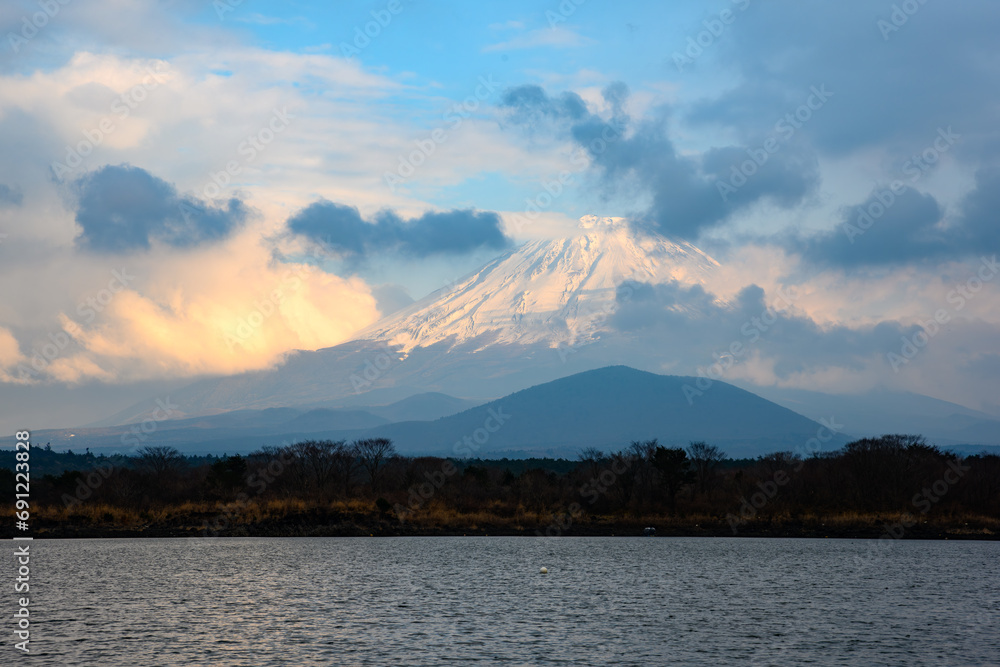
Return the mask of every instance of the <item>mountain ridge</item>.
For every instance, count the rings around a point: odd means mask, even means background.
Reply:
[[[691,404],[684,395],[683,386],[696,378],[655,374],[623,366],[613,366],[579,373],[533,386],[436,420],[384,423],[384,419],[366,411],[318,409],[292,415],[286,411],[243,411],[157,424],[146,439],[139,438],[134,425],[89,430],[73,429],[35,432],[35,439],[52,441],[55,447],[89,448],[107,451],[125,451],[130,445],[151,444],[174,446],[186,453],[244,453],[265,445],[277,445],[304,438],[336,440],[371,437],[390,437],[402,454],[415,455],[476,456],[482,455],[549,456],[575,457],[584,448],[619,449],[633,440],[657,439],[663,444],[681,446],[692,440],[705,440],[720,446],[732,456],[754,456],[787,449],[807,454],[806,443],[823,433],[823,425],[737,387],[720,381]],[[843,438],[832,435],[821,444],[829,449],[843,443]],[[464,449],[456,450],[455,443],[464,443]],[[213,430],[211,422],[225,424]],[[730,419],[718,419],[724,412]]]

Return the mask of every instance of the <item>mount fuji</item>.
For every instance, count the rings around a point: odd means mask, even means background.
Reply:
[[[482,404],[499,407],[511,399],[521,412],[534,414],[492,441],[499,452],[570,452],[582,442],[597,444],[617,433],[623,442],[608,442],[609,447],[627,444],[627,437],[715,437],[732,451],[751,456],[802,442],[816,432],[832,405],[853,435],[920,429],[943,444],[995,444],[980,433],[1000,433],[1000,423],[960,406],[910,394],[839,398],[823,394],[767,392],[743,385],[743,390],[720,381],[703,404],[693,406],[682,390],[698,378],[656,375],[677,365],[690,367],[689,350],[659,336],[638,339],[614,325],[623,304],[639,291],[669,284],[694,294],[721,266],[697,247],[638,230],[622,218],[582,217],[576,234],[554,240],[533,241],[502,254],[479,269],[357,333],[353,340],[330,348],[291,353],[278,368],[198,381],[169,396],[171,425],[160,425],[157,438],[188,451],[231,451],[273,442],[275,438],[387,435],[408,452],[439,452],[482,418]],[[145,421],[164,397],[153,397],[87,428],[50,434],[51,441],[104,448],[117,447],[120,426]],[[919,421],[932,402],[937,422]],[[648,305],[636,295],[637,310],[663,309],[663,305]],[[744,415],[733,428],[718,430],[738,414]],[[670,308],[684,311],[687,302],[678,299]],[[751,418],[766,413],[774,422]],[[878,406],[894,407],[888,414]]]
[[[385,404],[424,392],[440,392],[483,401],[571,374],[625,362],[636,365],[636,359],[620,359],[594,346],[608,336],[607,320],[635,285],[672,281],[695,286],[719,268],[719,263],[694,246],[635,230],[625,219],[587,216],[580,220],[577,234],[561,239],[529,242],[503,254],[477,270],[357,333],[352,341],[321,350],[294,352],[279,368],[199,381],[170,396],[177,407],[174,416],[191,417],[236,410],[282,407],[319,408]],[[121,424],[143,419],[154,403],[144,401],[98,424]]]
[[[532,241],[497,258],[480,269],[357,334],[359,339],[386,341],[404,353],[446,341],[455,345],[487,335],[491,344],[519,344],[574,345],[598,335],[599,318],[613,311],[623,286],[632,283],[660,283],[672,280],[690,284],[701,283],[719,264],[690,243],[676,244],[661,236],[643,235],[632,230],[625,219],[587,216],[580,220],[580,235],[549,241]]]

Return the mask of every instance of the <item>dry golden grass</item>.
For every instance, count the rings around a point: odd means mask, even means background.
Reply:
[[[331,522],[361,525],[396,523],[395,517],[379,513],[370,498],[351,498],[325,502],[293,498],[252,498],[242,502],[190,502],[141,510],[96,503],[81,503],[71,508],[60,505],[36,506],[31,509],[32,520],[50,524],[72,526],[108,526],[116,528],[138,529],[150,526],[195,526],[223,524],[228,528],[244,529],[263,524],[280,524],[287,519],[300,526],[310,513]],[[453,532],[495,530],[532,533],[554,525],[562,527],[560,532],[610,532],[647,526],[696,534],[728,527],[727,518],[704,513],[675,516],[660,513],[591,515],[586,513],[571,518],[565,510],[543,511],[491,501],[478,510],[463,511],[434,499],[404,517],[407,530],[448,531]],[[874,530],[916,517],[919,526],[953,535],[982,536],[1000,535],[1000,517],[977,515],[948,515],[941,513],[914,517],[901,512],[878,513],[847,511],[843,512],[776,513],[756,516],[742,523],[743,529],[800,526],[814,531],[826,529],[839,535],[856,530]]]

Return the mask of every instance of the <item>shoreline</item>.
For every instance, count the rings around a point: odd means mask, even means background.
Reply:
[[[656,537],[737,537],[760,538],[967,540],[982,541],[1000,541],[999,520],[987,518],[983,521],[955,523],[941,522],[919,524],[903,529],[898,526],[899,516],[883,516],[875,520],[850,522],[835,517],[818,520],[752,521],[737,527],[736,531],[725,521],[700,518],[691,520],[651,517],[629,520],[600,517],[561,527],[554,523],[511,525],[481,521],[473,523],[400,523],[394,520],[370,517],[347,517],[335,522],[310,522],[285,520],[249,523],[205,531],[205,523],[162,522],[136,526],[92,525],[68,525],[64,523],[46,522],[30,531],[33,539],[173,538],[224,537],[414,537],[499,536],[552,537],[641,537],[646,526],[656,527]],[[12,531],[3,531],[3,537],[9,539],[15,536]]]

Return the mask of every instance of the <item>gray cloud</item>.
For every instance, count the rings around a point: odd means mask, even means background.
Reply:
[[[414,300],[402,286],[395,284],[382,284],[373,286],[371,291],[377,302],[377,306],[380,313],[383,317],[407,307],[413,304]]]
[[[960,205],[956,228],[949,231],[957,248],[964,252],[1000,252],[1000,167],[983,167],[976,172],[976,188],[965,197]]]
[[[976,187],[964,197],[957,208],[957,213],[949,218],[933,196],[906,186],[904,190],[894,192],[890,186],[876,188],[863,203],[846,208],[840,224],[833,230],[806,238],[795,237],[789,245],[806,259],[823,265],[850,268],[895,265],[928,261],[947,261],[980,254],[1000,252],[1000,168],[983,168],[976,173]]]
[[[760,201],[793,210],[819,189],[819,157],[837,159],[875,149],[892,165],[884,180],[900,177],[899,165],[928,149],[944,127],[962,136],[947,157],[966,169],[977,170],[977,187],[948,215],[932,196],[910,190],[869,230],[851,244],[841,225],[812,239],[793,238],[791,246],[821,264],[854,267],[952,259],[983,249],[996,252],[1000,230],[990,213],[1000,207],[1000,180],[992,166],[1000,163],[1000,130],[993,111],[1000,103],[1000,72],[984,54],[995,53],[995,36],[1000,30],[1000,14],[989,0],[973,0],[954,6],[935,2],[875,3],[862,0],[804,5],[794,0],[754,3],[692,67],[714,74],[720,64],[732,70],[738,82],[731,88],[679,108],[657,108],[649,117],[633,121],[621,111],[629,94],[624,84],[614,84],[603,93],[612,111],[610,123],[581,108],[582,100],[570,92],[552,96],[536,85],[510,89],[500,103],[510,124],[538,132],[544,127],[563,131],[589,153],[605,194],[649,195],[652,205],[638,215],[668,235],[694,239]],[[675,121],[740,138],[731,146],[717,146],[699,154],[679,153],[673,137]],[[830,106],[794,117],[817,89],[831,92]],[[778,148],[763,165],[749,162],[768,139],[778,138]],[[844,211],[843,223],[852,220],[875,202],[876,193]],[[622,131],[604,145],[600,140],[610,125]],[[785,120],[791,112],[795,133]]]
[[[552,98],[541,87],[528,85],[507,90],[500,102],[510,124],[534,131],[547,124],[559,128],[588,153],[606,192],[610,194],[625,186],[633,186],[652,197],[652,206],[639,217],[667,235],[689,239],[696,239],[701,232],[722,223],[734,213],[764,199],[783,207],[794,207],[819,184],[818,162],[809,147],[801,142],[786,142],[789,137],[767,135],[745,145],[714,148],[701,155],[689,156],[679,154],[669,136],[670,109],[661,106],[651,118],[634,123],[622,110],[630,92],[622,82],[608,85],[602,94],[613,110],[610,122],[586,111],[581,98],[570,92]]]
[[[924,2],[873,4],[864,0],[804,5],[793,0],[758,3],[740,17],[740,23],[719,46],[719,54],[738,70],[741,83],[721,95],[695,103],[684,118],[695,125],[718,126],[747,137],[783,116],[815,86],[826,86],[836,97],[829,110],[814,114],[799,131],[821,155],[837,158],[873,148],[887,155],[890,164],[907,166],[934,146],[939,153],[938,136],[961,136],[948,155],[965,168],[977,170],[976,186],[950,214],[932,195],[909,188],[893,193],[887,185],[876,189],[863,201],[845,209],[835,228],[810,238],[790,237],[789,247],[821,265],[851,268],[951,260],[977,253],[1000,251],[1000,236],[995,213],[1000,205],[1000,175],[995,167],[1000,153],[1000,131],[992,111],[1000,102],[1000,74],[982,55],[994,52],[1000,17],[993,3],[975,0],[957,5]]]
[[[908,188],[895,195],[888,187],[877,188],[863,203],[845,209],[841,222],[835,229],[806,238],[797,238],[791,242],[792,249],[802,253],[806,260],[827,266],[854,267],[900,264],[923,258],[939,257],[949,251],[945,233],[939,227],[943,210],[933,196]]]
[[[0,205],[9,205],[18,206],[22,203],[23,197],[23,193],[19,188],[0,183]]]
[[[809,318],[793,313],[794,294],[779,294],[768,300],[763,289],[756,285],[750,285],[741,290],[732,303],[721,303],[701,287],[672,282],[655,285],[632,283],[623,285],[619,290],[619,304],[608,323],[640,349],[683,351],[681,372],[692,373],[699,367],[707,367],[720,361],[715,355],[721,354],[734,364],[742,363],[758,352],[766,358],[776,359],[775,374],[785,379],[793,374],[832,366],[861,371],[889,350],[898,349],[900,336],[918,329],[890,321],[858,329],[842,326],[822,327]],[[773,301],[777,307],[773,310],[768,307],[768,301]]]
[[[79,246],[95,251],[118,252],[149,249],[152,240],[159,241],[175,247],[188,247],[225,238],[245,221],[249,212],[240,199],[230,198],[224,208],[213,207],[195,198],[178,194],[174,186],[142,169],[127,164],[116,166],[108,165],[85,175],[74,183],[80,200],[75,219],[82,229],[76,241]]]
[[[357,208],[326,201],[318,201],[298,212],[288,220],[287,227],[290,232],[324,244],[346,257],[362,258],[370,254],[386,251],[395,251],[408,256],[421,258],[441,254],[461,254],[480,248],[504,249],[512,242],[502,231],[501,219],[496,213],[470,210],[455,210],[443,212],[428,212],[417,218],[405,220],[390,210],[379,211],[371,221],[364,220]]]
[[[535,85],[525,85],[505,90],[502,95],[500,105],[510,111],[510,121],[521,126],[529,126],[536,125],[544,121],[558,121],[568,119],[574,121],[585,119],[590,115],[585,103],[580,96],[575,93],[567,91],[555,97],[550,97],[542,87]]]
[[[740,21],[719,43],[719,54],[740,73],[741,83],[722,95],[697,103],[687,118],[692,122],[723,124],[747,135],[785,115],[790,104],[799,104],[812,86],[826,85],[837,94],[836,108],[812,118],[805,129],[814,145],[826,154],[840,155],[871,146],[895,147],[902,154],[921,149],[937,128],[952,125],[965,136],[998,136],[994,111],[1000,98],[1000,72],[985,55],[995,52],[995,39],[1000,27],[1000,14],[990,0],[972,0],[960,3],[915,2],[875,3],[865,0],[806,4],[793,0],[756,3],[740,16]],[[906,3],[909,14],[896,10]]]

